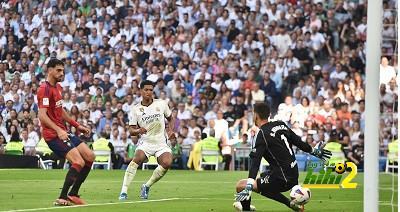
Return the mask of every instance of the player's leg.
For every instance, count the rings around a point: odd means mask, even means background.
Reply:
[[[87,177],[91,169],[93,162],[95,158],[95,155],[92,150],[90,150],[86,144],[82,143],[80,139],[74,136],[69,140],[75,144],[77,149],[79,153],[82,157],[85,163],[85,164],[80,173],[69,194],[70,199],[74,201],[74,203],[79,204],[86,204],[79,198],[78,194],[80,187]]]
[[[132,160],[129,164],[125,172],[124,179],[122,187],[121,192],[119,199],[124,200],[126,200],[127,193],[129,186],[133,179],[140,164],[147,159],[147,156],[144,151],[140,149],[140,147],[137,148],[139,149],[136,149],[134,156]]]
[[[238,203],[240,202],[236,202],[235,201],[234,206],[237,210],[244,211],[248,211],[255,210],[255,207],[251,205],[251,196],[249,200],[240,201],[242,202]],[[246,186],[247,182],[247,179],[243,179],[239,181],[236,186],[236,192],[238,193],[244,190]],[[257,181],[255,181],[253,185],[253,191],[258,193],[259,192],[257,184]]]
[[[171,149],[165,144],[165,146],[162,146],[158,148],[160,149],[154,153],[156,154],[154,154],[157,159],[159,165],[158,166],[154,171],[148,182],[142,185],[141,190],[142,190],[141,197],[144,199],[148,199],[148,195],[150,187],[155,183],[161,179],[167,172],[171,166],[172,165],[173,157],[171,153]]]
[[[276,191],[262,191],[264,192],[260,192],[260,194],[270,199],[272,199],[281,203],[292,209],[294,211],[302,211],[304,210],[304,206],[303,205],[299,205],[290,200],[285,196],[281,193]]]
[[[157,159],[159,166],[154,170],[153,174],[146,184],[144,184],[148,187],[152,187],[151,186],[162,178],[167,172],[171,166],[172,165],[173,157],[171,153],[169,152],[165,152],[158,156]]]
[[[74,144],[68,140],[64,142],[58,139],[47,142],[49,147],[54,153],[60,157],[64,157],[69,160],[72,165],[69,170],[66,176],[63,187],[61,193],[59,197],[53,204],[63,206],[72,204],[69,199],[67,193],[70,188],[75,182],[81,170],[85,163]]]
[[[58,200],[56,200],[55,205],[69,205],[63,203],[63,200],[70,200],[67,194],[70,188],[76,181],[82,168],[84,165],[84,161],[80,155],[77,149],[78,148],[73,148],[67,153],[66,158],[72,165],[69,170],[66,176],[62,190],[60,196]]]
[[[291,204],[291,201],[285,196],[281,193],[289,190],[296,184],[286,183],[285,181],[279,180],[283,178],[278,176],[277,175],[277,174],[270,170],[268,170],[260,174],[262,175],[258,178],[257,177],[256,183],[258,188],[257,192],[264,196],[268,198],[279,202],[285,205],[293,210],[298,211],[302,210],[302,207],[297,205]]]

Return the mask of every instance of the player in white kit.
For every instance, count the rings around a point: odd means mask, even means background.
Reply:
[[[147,183],[143,184],[141,188],[142,192],[140,196],[144,199],[148,199],[149,188],[166,174],[172,163],[173,158],[170,147],[167,144],[167,136],[165,126],[165,118],[169,121],[168,138],[171,138],[175,136],[173,129],[174,129],[174,122],[171,110],[164,100],[152,99],[154,86],[153,81],[145,80],[140,83],[140,89],[142,97],[142,101],[131,108],[130,129],[130,136],[136,136],[140,134],[139,145],[132,160],[128,166],[125,173],[122,189],[119,199],[122,200],[126,200],[128,188],[136,173],[137,168],[151,156],[156,156],[159,166],[154,170],[153,174]]]

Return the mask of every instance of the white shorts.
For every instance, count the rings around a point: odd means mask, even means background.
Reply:
[[[155,143],[143,142],[142,144],[141,142],[137,148],[137,150],[142,150],[145,154],[148,160],[151,157],[149,156],[154,156],[157,158],[164,153],[169,152],[167,153],[171,153],[171,150],[169,146],[165,143]]]

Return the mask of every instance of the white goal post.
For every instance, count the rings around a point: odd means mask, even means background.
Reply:
[[[368,0],[367,17],[367,42],[366,46],[367,50],[366,57],[366,87],[365,104],[366,108],[365,127],[364,177],[364,194],[363,198],[364,204],[364,212],[371,212],[379,211],[379,135],[378,137],[379,124],[379,68],[381,52],[382,28],[382,8],[383,0]]]

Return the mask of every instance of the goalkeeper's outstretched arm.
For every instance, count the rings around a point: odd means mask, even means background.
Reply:
[[[293,144],[303,151],[309,153],[314,156],[319,158],[324,162],[332,156],[332,155],[331,151],[323,149],[322,146],[322,142],[319,142],[314,148],[310,146],[307,142],[303,142],[300,137],[295,134],[291,129],[289,129],[290,133],[290,140],[292,143]]]
[[[289,139],[292,144],[296,146],[303,151],[308,153],[312,153],[313,149],[307,142],[303,142],[300,137],[295,134],[290,128],[288,128],[289,130],[290,135],[289,138],[291,139]]]

